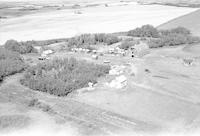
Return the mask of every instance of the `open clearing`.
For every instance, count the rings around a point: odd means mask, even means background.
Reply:
[[[0,44],[3,44],[6,40],[10,39],[21,40],[44,40],[49,39],[71,37],[83,33],[96,33],[109,32],[107,33],[126,31],[139,27],[145,24],[151,24],[157,26],[177,17],[184,15],[196,10],[198,10],[194,8],[176,7],[169,6],[151,5],[140,5],[133,2],[123,2],[115,1],[105,6],[105,4],[100,4],[100,5],[71,9],[53,10],[49,12],[37,12],[33,14],[26,15],[14,18],[2,19],[0,25]]]

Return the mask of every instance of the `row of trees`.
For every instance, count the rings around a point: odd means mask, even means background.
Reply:
[[[82,47],[86,45],[93,45],[101,43],[109,45],[119,42],[121,40],[118,37],[111,34],[105,34],[101,33],[103,34],[83,34],[79,36],[73,37],[68,40],[68,45],[71,47],[75,47],[73,46],[79,47],[81,46]]]
[[[160,33],[160,37],[156,39],[151,39],[148,44],[149,44],[150,49],[151,48],[155,48],[167,46],[174,46],[186,44],[191,44],[198,43],[200,42],[200,38],[198,37],[192,36],[190,32],[190,31],[185,28],[181,27],[178,27],[170,30],[161,30]]]
[[[40,91],[45,92],[59,96],[63,96],[66,95],[74,90],[84,87],[90,82],[95,83],[97,82],[97,78],[104,75],[109,72],[110,67],[106,65],[99,65],[91,63],[89,63],[85,61],[80,61],[73,58],[69,58],[71,59],[55,59],[44,63],[40,63],[35,66],[28,68],[25,73],[24,79],[21,80],[21,83],[26,86],[30,87],[32,89]]]
[[[1,47],[0,50],[0,81],[2,81],[4,77],[20,72],[24,70],[26,66],[25,65],[19,54],[16,52],[10,51]]]
[[[143,27],[137,28],[133,30],[128,31],[127,35],[129,36],[147,38],[145,37],[150,38],[150,41],[148,43],[150,48],[154,48],[166,46],[173,46],[185,44],[189,44],[198,43],[200,42],[200,38],[198,37],[192,36],[190,31],[187,29],[183,27],[179,27],[169,30],[159,30],[154,27],[150,25],[144,25]]]

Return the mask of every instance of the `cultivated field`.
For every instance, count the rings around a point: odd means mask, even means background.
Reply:
[[[99,3],[97,5],[67,9],[63,9],[59,10],[54,9],[54,10],[50,7],[51,11],[45,12],[35,10],[31,11],[35,13],[14,18],[2,19],[0,25],[0,33],[1,35],[0,40],[0,44],[3,44],[6,40],[10,39],[23,40],[44,40],[49,39],[70,37],[84,33],[99,33],[104,32],[109,33],[116,32],[127,31],[146,24],[151,24],[157,26],[177,17],[187,14],[198,9],[186,8],[181,8],[167,6],[153,5],[147,6],[143,5],[139,5],[134,2],[121,2],[117,1],[113,2],[111,0],[107,5]],[[6,16],[6,14],[3,15]]]

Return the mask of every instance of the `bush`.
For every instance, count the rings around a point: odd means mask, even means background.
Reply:
[[[5,48],[9,50],[17,52],[21,54],[29,53],[36,52],[36,51],[33,46],[32,44],[34,43],[27,41],[29,42],[21,42],[21,43],[14,40],[8,40],[4,45]]]
[[[127,33],[128,36],[141,37],[147,37],[158,38],[160,36],[158,30],[152,26],[150,25],[145,25],[140,28],[137,28],[133,30],[128,31],[128,35]]]
[[[10,75],[20,72],[25,69],[25,65],[22,59],[21,59],[19,54],[15,52],[10,51],[2,48],[0,48],[0,81],[2,81],[4,77]]]
[[[88,63],[84,61],[79,61],[73,58],[69,58],[71,59],[65,59],[61,60],[57,59],[43,63],[41,63],[28,69],[27,69],[26,73],[24,77],[21,81],[22,84],[29,87],[29,88],[40,91],[45,92],[59,96],[64,96],[73,91],[74,90],[84,87],[90,82],[95,83],[97,82],[97,78],[104,75],[109,72],[109,66],[92,64],[93,63]]]

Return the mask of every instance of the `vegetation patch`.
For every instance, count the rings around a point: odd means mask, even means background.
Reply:
[[[20,53],[20,54],[31,53],[36,52],[36,51],[33,46],[33,42],[28,42],[30,41],[24,42],[18,42],[15,40],[8,40],[4,45],[4,47],[8,50],[14,51]]]
[[[159,32],[156,28],[151,25],[143,25],[142,27],[138,28],[137,28],[133,30],[128,31],[127,35],[129,36],[138,37],[149,37],[156,38],[160,37]]]
[[[102,43],[105,44],[110,45],[118,42],[121,40],[118,37],[111,34],[105,34],[101,33],[103,34],[83,34],[79,36],[73,37],[69,39],[68,44],[69,47],[83,47],[81,48],[88,47],[85,45],[94,45]]]
[[[156,39],[151,39],[148,44],[149,44],[150,49],[151,48],[155,48],[167,46],[174,46],[186,44],[191,44],[198,43],[200,42],[200,38],[198,37],[192,36],[190,32],[190,31],[185,28],[181,27],[178,27],[170,30],[161,30],[160,33],[160,38]]]
[[[83,88],[83,87],[87,86],[89,82],[95,83],[97,82],[97,78],[102,76],[108,73],[110,68],[109,66],[105,65],[99,65],[91,63],[84,61],[77,60],[73,58],[69,58],[71,59],[56,59],[42,63],[40,63],[35,66],[28,68],[26,72],[25,73],[24,77],[21,81],[22,84],[34,90],[45,92],[59,96],[64,96],[77,89]]]
[[[128,49],[137,44],[139,44],[139,40],[127,39],[123,41],[122,42],[119,46],[120,49],[128,50]]]
[[[35,40],[30,41],[22,42],[24,44],[28,43],[32,45],[33,46],[44,46],[57,43],[63,42],[67,42],[68,40],[68,38],[60,38],[58,39],[52,39],[48,40],[34,41]]]
[[[40,109],[45,112],[51,113],[55,113],[52,108],[48,105],[44,103],[39,101],[37,98],[35,98],[31,99],[28,103],[28,106],[31,107],[35,107]]]
[[[191,33],[189,30],[183,27],[176,27],[178,28],[174,28],[170,30],[160,30],[161,36],[166,36],[172,34],[177,34],[186,35],[190,35]]]
[[[4,77],[10,75],[20,72],[24,70],[26,66],[25,65],[19,54],[19,53],[7,50],[8,49],[0,48],[0,81],[2,81]]]

